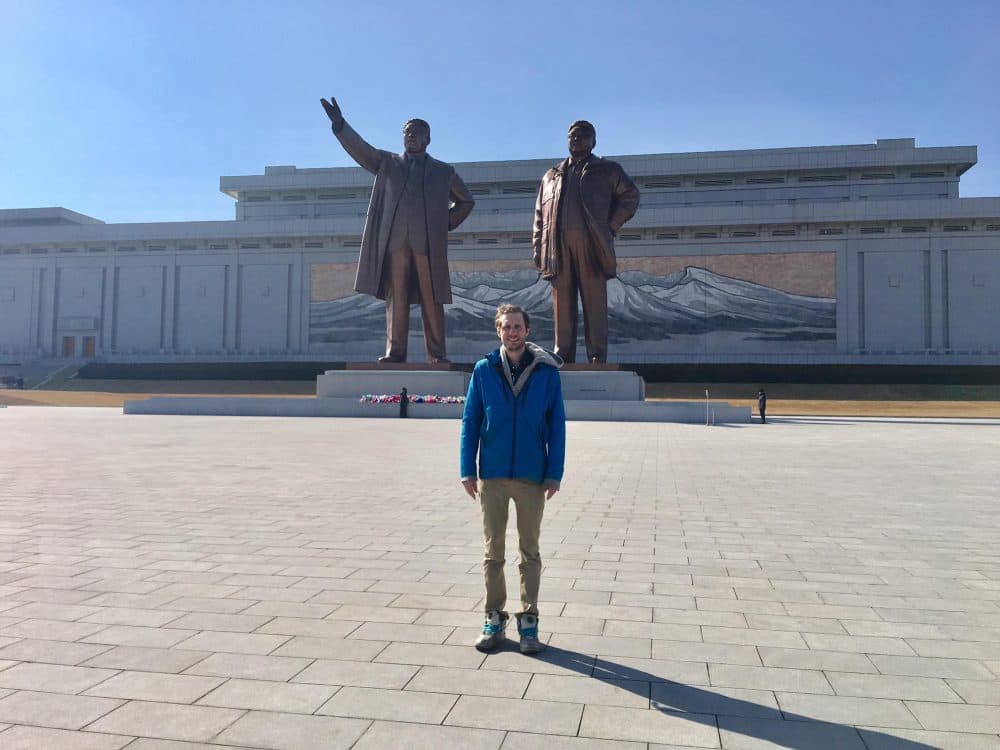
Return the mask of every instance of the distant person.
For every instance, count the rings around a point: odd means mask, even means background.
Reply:
[[[399,413],[399,418],[408,418],[408,410],[409,398],[407,388],[403,387],[400,392]]]
[[[509,616],[504,608],[508,597],[504,573],[505,541],[510,500],[514,500],[519,541],[521,612],[516,615],[521,653],[534,654],[542,649],[538,636],[538,597],[542,565],[538,543],[545,504],[559,489],[564,467],[565,441],[565,416],[559,371],[562,359],[527,340],[530,322],[528,313],[516,305],[504,304],[497,309],[495,325],[501,346],[476,363],[469,386],[462,420],[460,474],[467,495],[480,501],[484,533],[485,622],[482,633],[474,644],[479,651],[491,652],[503,641]]]
[[[22,390],[24,389],[24,378],[20,376],[18,376],[16,380],[16,388]]]
[[[766,413],[767,397],[763,388],[758,390],[756,397],[757,401],[758,409],[762,423],[766,423]]]

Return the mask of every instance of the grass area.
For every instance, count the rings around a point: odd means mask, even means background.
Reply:
[[[768,415],[932,417],[1000,418],[1000,385],[942,385],[926,384],[874,385],[852,384],[762,384],[768,392]],[[70,379],[49,390],[0,390],[0,404],[12,406],[88,406],[121,408],[125,400],[136,400],[158,395],[216,395],[310,397],[315,395],[315,381],[127,380]],[[646,390],[648,400],[702,401],[707,386],[711,400],[727,401],[736,405],[751,406],[756,414],[756,384],[736,383],[647,383]]]

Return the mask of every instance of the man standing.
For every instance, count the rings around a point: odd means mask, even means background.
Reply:
[[[427,356],[430,362],[447,362],[444,305],[452,302],[447,253],[447,233],[460,225],[473,209],[474,199],[464,183],[451,166],[433,158],[425,152],[430,140],[430,126],[425,120],[411,119],[403,128],[404,153],[400,155],[376,149],[366,142],[347,124],[335,99],[321,99],[334,133],[349,155],[361,166],[376,176],[364,230],[354,290],[386,300],[386,350],[379,362],[405,362],[407,357],[410,303],[420,303]]]
[[[620,165],[592,155],[597,138],[594,126],[586,121],[577,121],[570,126],[568,137],[570,157],[544,174],[537,196],[533,232],[533,261],[544,278],[551,281],[555,332],[555,353],[567,362],[575,362],[577,331],[577,297],[582,301],[588,362],[606,363],[608,340],[607,280],[616,277],[614,235],[635,213],[639,204],[639,191]]]
[[[762,424],[766,422],[766,415],[767,395],[762,387],[757,393],[757,399],[758,409],[761,419]]]
[[[489,653],[503,641],[508,618],[505,608],[507,593],[504,573],[506,532],[510,499],[514,501],[519,540],[521,612],[516,615],[521,653],[532,654],[542,649],[538,637],[538,595],[541,572],[539,537],[545,502],[558,491],[563,472],[565,448],[565,416],[559,372],[562,362],[557,356],[528,341],[529,315],[519,307],[505,303],[496,310],[495,325],[501,346],[476,363],[470,382],[462,422],[460,467],[463,486],[472,499],[479,497],[484,529],[485,624],[475,647]]]

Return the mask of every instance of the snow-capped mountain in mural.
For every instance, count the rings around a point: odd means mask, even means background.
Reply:
[[[675,336],[696,336],[717,333],[744,333],[746,340],[816,341],[836,338],[836,299],[792,294],[764,285],[721,275],[693,265],[680,271],[662,277],[638,271],[626,271],[608,282],[609,330],[611,342],[667,340]],[[541,338],[552,330],[551,287],[536,271],[521,270],[500,272],[451,272],[454,303],[446,307],[448,335],[469,340],[492,340],[495,307],[502,302],[518,304],[531,314],[533,334]],[[336,300],[310,303],[310,339],[312,343],[336,343],[384,336],[385,304],[370,296],[354,295]],[[419,315],[412,315],[411,329],[420,330]]]

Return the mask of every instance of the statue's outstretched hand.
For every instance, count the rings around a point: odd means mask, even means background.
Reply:
[[[331,96],[329,101],[321,97],[321,103],[327,115],[334,126],[338,127],[343,123],[344,119],[340,108],[335,98]]]

